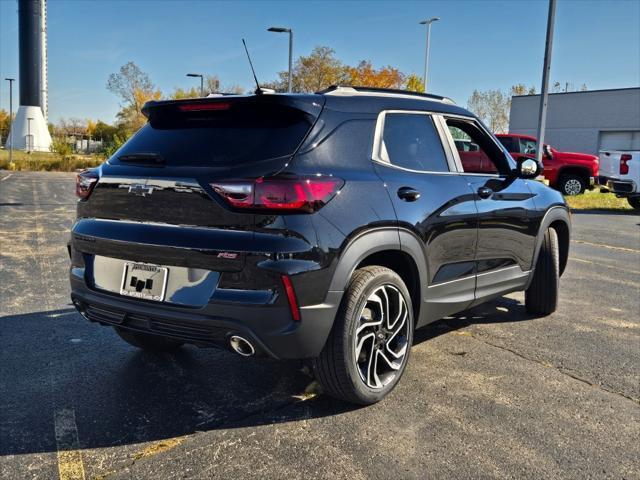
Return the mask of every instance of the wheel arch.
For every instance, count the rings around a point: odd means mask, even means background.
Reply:
[[[592,172],[588,167],[584,166],[572,165],[561,167],[558,171],[557,181],[559,182],[562,176],[569,175],[574,175],[582,177],[585,181],[588,187],[589,182],[589,178],[592,176]]]
[[[394,271],[402,278],[410,292],[415,322],[420,318],[423,294],[422,284],[427,277],[426,266],[426,260],[417,240],[414,236],[395,227],[373,229],[362,233],[349,242],[339,260],[330,285],[330,291],[344,291],[354,271],[359,268],[371,265],[378,265],[386,267]]]
[[[547,211],[540,224],[536,240],[532,264],[532,270],[526,288],[530,285],[541,248],[545,232],[549,227],[554,228],[558,236],[559,248],[559,273],[562,275],[567,265],[569,252],[571,223],[569,211],[566,207],[556,206],[551,208]]]

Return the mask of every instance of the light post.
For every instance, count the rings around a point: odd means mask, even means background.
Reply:
[[[424,88],[424,93],[428,92],[427,91],[428,69],[429,56],[430,48],[430,38],[431,24],[436,21],[441,19],[438,17],[433,17],[426,20],[421,21],[420,24],[427,26],[426,33],[426,43],[425,54],[424,73],[423,78]]]
[[[190,73],[186,74],[187,77],[199,77],[200,79],[200,91],[201,97],[204,97],[204,93],[203,76],[202,74]]]
[[[10,111],[9,116],[9,142],[10,146],[9,153],[9,164],[12,164],[13,140],[13,124],[12,126],[13,118],[13,105],[12,98],[13,86],[14,78],[5,78],[5,80],[9,82],[9,101],[10,105],[9,107]]]
[[[288,92],[291,93],[292,91],[292,62],[293,40],[293,33],[292,29],[288,28],[280,27],[272,27],[268,28],[268,32],[283,33],[289,33],[289,48],[288,71]]]
[[[27,147],[28,154],[32,152],[33,144],[31,133],[31,121],[33,120],[32,116],[27,118],[28,123],[28,127],[27,142],[28,140]]]
[[[536,160],[542,169],[543,162],[544,142],[546,124],[549,78],[552,52],[555,14],[556,0],[549,0],[549,4],[547,24],[545,51],[543,67],[542,84],[537,131],[538,147],[536,150]]]

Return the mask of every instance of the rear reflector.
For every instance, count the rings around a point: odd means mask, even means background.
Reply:
[[[620,158],[620,167],[619,172],[621,175],[625,175],[629,173],[629,166],[627,162],[631,160],[633,155],[629,154],[622,154]]]
[[[298,305],[294,289],[290,279],[287,275],[282,275],[282,280],[285,290],[286,295],[288,300],[292,317],[294,321],[300,321],[301,319]]]
[[[76,196],[82,200],[87,199],[91,194],[98,180],[98,176],[96,172],[92,170],[85,170],[77,174],[76,181]]]
[[[262,211],[313,213],[323,207],[337,194],[344,184],[343,180],[335,177],[318,175],[306,177],[262,177],[255,180],[212,183],[212,188],[226,200],[232,207]]]
[[[213,102],[211,103],[189,103],[177,106],[179,110],[184,112],[193,111],[213,111],[228,110],[230,107],[230,103],[226,102],[227,103],[217,102]]]

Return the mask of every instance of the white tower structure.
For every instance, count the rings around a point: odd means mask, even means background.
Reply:
[[[45,0],[19,0],[19,90],[20,96],[19,107],[6,142],[5,147],[9,147],[13,140],[13,148],[30,151],[49,151],[52,142],[46,119],[47,91],[46,56],[46,32],[45,15],[46,9]]]

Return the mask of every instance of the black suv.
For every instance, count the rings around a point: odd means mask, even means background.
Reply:
[[[333,87],[315,94],[263,94],[152,102],[143,107],[149,122],[99,168],[83,172],[77,177],[77,218],[70,240],[72,301],[81,314],[89,320],[114,327],[123,340],[143,349],[171,351],[188,342],[200,346],[222,346],[244,356],[265,355],[280,359],[309,359],[325,393],[362,405],[379,401],[395,387],[407,364],[415,328],[510,292],[524,289],[527,310],[544,315],[556,310],[559,278],[567,263],[571,217],[561,194],[532,179],[540,167],[530,158],[517,163],[474,115],[441,96],[353,87]]]

